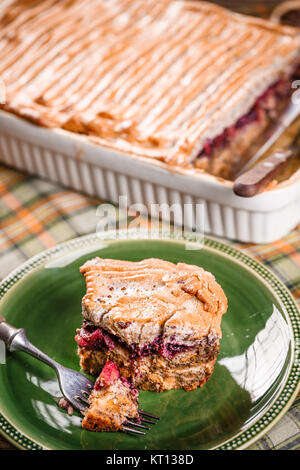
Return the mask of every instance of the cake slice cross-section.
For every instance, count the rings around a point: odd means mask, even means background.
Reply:
[[[98,374],[108,359],[112,361],[120,368],[120,373],[142,390],[160,391],[178,388],[183,388],[188,391],[204,385],[212,374],[219,349],[219,343],[221,336],[221,319],[227,308],[227,299],[221,287],[216,281],[213,275],[200,267],[181,263],[176,264],[159,259],[147,259],[137,262],[95,258],[82,265],[81,272],[86,279],[87,290],[82,302],[83,323],[76,336],[81,367],[91,374]]]
[[[82,422],[82,427],[88,430],[95,431],[117,431],[123,430],[129,418],[139,420],[138,407],[138,400],[139,392],[126,378],[121,376],[118,367],[113,362],[108,361],[96,381],[94,388],[89,397],[89,406]]]

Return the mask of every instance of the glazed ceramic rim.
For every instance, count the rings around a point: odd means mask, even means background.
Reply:
[[[202,244],[200,239],[196,234],[177,232],[152,231],[149,239],[147,230],[125,230],[111,232],[95,233],[73,239],[41,252],[24,263],[0,282],[0,301],[7,292],[20,280],[36,268],[58,255],[62,255],[74,250],[93,245],[102,241],[113,242],[140,240],[156,240],[197,244],[201,248],[203,247],[227,256],[232,260],[240,263],[262,281],[267,288],[276,296],[282,306],[287,318],[292,334],[292,343],[300,344],[300,314],[296,303],[286,286],[266,267],[251,257],[231,246],[212,238],[205,237]],[[244,449],[260,438],[273,427],[288,409],[296,397],[300,388],[300,369],[295,358],[295,352],[293,347],[289,371],[285,379],[283,386],[262,416],[249,427],[215,448],[219,450],[227,450]],[[25,450],[40,450],[49,449],[18,430],[15,426],[6,419],[0,409],[0,432],[4,437],[18,448]]]

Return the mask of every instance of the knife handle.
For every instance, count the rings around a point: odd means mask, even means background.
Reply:
[[[233,189],[235,194],[242,197],[252,197],[260,193],[275,176],[282,167],[294,154],[293,148],[288,148],[286,149],[278,150],[238,177],[234,182]]]

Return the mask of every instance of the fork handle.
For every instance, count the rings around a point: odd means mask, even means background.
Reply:
[[[60,365],[36,347],[29,341],[27,337],[26,332],[23,328],[19,329],[16,328],[5,321],[4,317],[0,316],[0,340],[4,341],[8,348],[11,352],[18,350],[25,352],[29,354],[37,359],[42,361],[57,371]]]
[[[21,332],[21,329],[18,329],[7,323],[4,317],[0,316],[0,340],[4,341],[6,345],[7,345],[9,349],[11,348],[11,344],[15,336],[20,332]]]

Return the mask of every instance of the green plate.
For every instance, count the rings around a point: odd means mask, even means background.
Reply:
[[[285,286],[262,265],[231,247],[211,239],[205,239],[204,245],[172,239],[136,239],[136,232],[119,232],[119,240],[109,240],[109,234],[88,236],[76,239],[46,251],[31,259],[0,283],[0,313],[12,324],[26,329],[29,339],[38,347],[59,362],[79,371],[74,332],[81,323],[81,299],[85,291],[85,283],[78,269],[84,261],[96,255],[103,257],[137,261],[149,257],[158,257],[174,262],[183,262],[199,265],[212,272],[223,287],[229,302],[229,308],[222,321],[223,336],[220,347],[221,351],[213,374],[209,382],[201,389],[189,392],[174,390],[161,393],[140,392],[141,407],[160,416],[161,420],[144,436],[133,436],[123,433],[94,433],[82,429],[80,415],[69,416],[57,406],[57,400],[61,396],[54,372],[47,366],[22,352],[6,353],[6,363],[0,366],[0,429],[4,436],[22,449],[152,449],[190,450],[197,449],[231,449],[244,448],[261,436],[283,415],[297,394],[300,371],[298,354],[300,325],[299,310]]]

